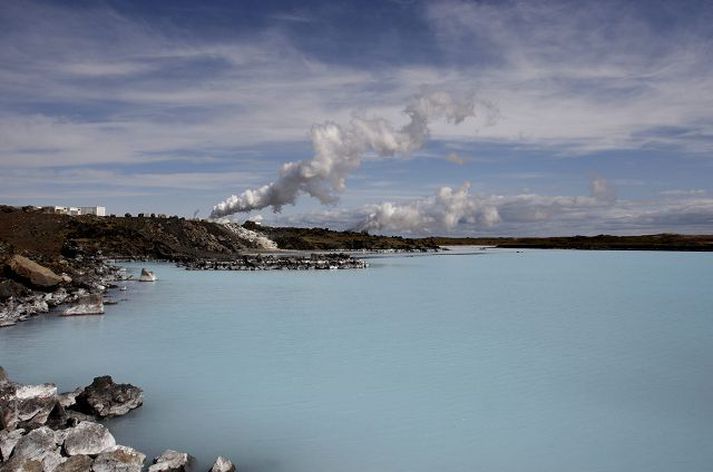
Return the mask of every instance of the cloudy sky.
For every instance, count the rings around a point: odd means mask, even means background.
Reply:
[[[161,212],[208,217],[213,207],[235,193],[238,202],[253,189],[262,198],[290,185],[292,190],[278,214],[270,206],[232,215],[239,220],[260,217],[271,223],[368,229],[373,232],[506,235],[682,232],[713,233],[713,4],[706,1],[574,2],[380,1],[145,1],[141,0],[63,1],[0,1],[0,202],[10,204],[106,205],[112,213]],[[471,106],[464,120],[454,120],[447,110],[429,108],[423,135],[413,135],[414,102],[442,94]],[[326,162],[346,164],[308,183],[300,180]],[[323,147],[321,139],[331,130],[347,141]],[[329,198],[319,198],[326,182]]]

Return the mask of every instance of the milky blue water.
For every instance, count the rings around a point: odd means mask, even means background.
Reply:
[[[365,271],[295,272],[187,272],[169,265],[148,264],[161,278],[156,284],[129,283],[129,291],[115,294],[129,300],[108,308],[105,317],[43,317],[0,331],[0,362],[15,379],[26,382],[54,381],[65,391],[90,382],[94,375],[106,374],[144,387],[147,396],[144,407],[109,423],[118,440],[153,455],[169,447],[197,455],[200,471],[219,453],[233,458],[241,472],[260,471],[328,472],[453,471],[633,472],[710,471],[713,466],[713,254],[647,252],[491,251],[485,254],[379,258]]]

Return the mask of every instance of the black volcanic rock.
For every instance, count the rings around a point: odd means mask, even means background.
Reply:
[[[11,297],[16,298],[22,297],[28,295],[29,291],[26,287],[19,283],[13,280],[6,280],[0,281],[0,301],[5,300]]]
[[[90,385],[85,388],[83,392],[76,396],[76,403],[69,408],[84,413],[94,415],[100,417],[110,417],[123,415],[143,404],[143,392],[141,388],[128,384],[116,384],[110,376],[104,376],[100,377],[96,377]]]

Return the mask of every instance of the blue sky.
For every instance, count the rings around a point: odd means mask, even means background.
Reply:
[[[409,120],[402,110],[420,94],[436,90],[476,99],[475,115],[457,125],[434,118],[425,146],[389,157],[366,151],[358,166],[348,173],[338,202],[325,205],[305,193],[277,214],[269,208],[233,216],[239,220],[260,217],[269,223],[350,228],[368,221],[368,229],[385,233],[515,235],[680,232],[713,233],[713,4],[701,1],[590,2],[348,1],[311,2],[221,1],[4,1],[0,7],[0,202],[10,204],[107,205],[109,212],[156,212],[208,216],[213,206],[228,197],[276,181],[282,163],[309,160],[314,154],[310,133],[314,126],[332,121],[347,128],[354,117],[385,118],[397,129]]]

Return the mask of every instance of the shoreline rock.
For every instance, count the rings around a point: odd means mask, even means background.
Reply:
[[[149,466],[148,472],[186,472],[190,470],[190,465],[193,461],[193,459],[189,454],[168,449],[162,452],[161,455],[155,458],[153,465]]]
[[[7,263],[7,269],[11,276],[16,278],[35,288],[43,290],[48,290],[54,288],[64,281],[62,277],[56,274],[48,268],[37,263],[29,258],[17,254],[10,257]]]
[[[236,468],[234,464],[228,459],[220,455],[216,460],[211,469],[210,472],[235,472]]]
[[[130,447],[121,445],[117,445],[101,453],[95,458],[91,468],[92,472],[141,472],[145,461],[146,455]]]
[[[130,279],[125,269],[108,264],[103,258],[83,258],[79,261],[74,262],[77,275],[73,278],[65,274],[59,277],[64,280],[51,291],[41,290],[29,285],[24,285],[13,279],[0,280],[0,327],[12,326],[37,315],[50,312],[52,308],[65,304],[71,304],[59,315],[89,315],[102,314],[104,310],[103,295],[111,288],[119,288],[114,282]]]
[[[75,304],[67,308],[62,312],[62,316],[96,315],[104,315],[104,302],[102,293],[91,294],[80,297]]]
[[[67,429],[64,433],[64,451],[68,456],[83,455],[96,455],[116,445],[115,439],[105,426],[100,424],[88,421],[82,421],[76,426]]]
[[[25,385],[12,382],[0,366],[0,472],[141,472],[147,456],[133,448],[118,444],[108,428],[97,421],[102,418],[122,415],[141,405],[143,398],[142,389],[129,384],[117,384],[108,376],[97,377],[89,386],[64,394],[58,394],[55,384]],[[168,449],[156,458],[148,468],[148,472],[188,472],[194,460],[188,453]],[[216,460],[210,472],[235,472],[235,467],[229,459],[220,456]],[[87,404],[91,405],[92,416],[80,412]]]
[[[123,415],[143,404],[143,389],[129,384],[115,384],[111,376],[102,376],[94,378],[93,382],[75,397],[76,403],[70,407],[82,413],[94,415],[103,418]]]
[[[139,278],[139,282],[155,282],[157,279],[154,273],[155,272],[150,271],[145,268],[142,268],[141,273]]]

